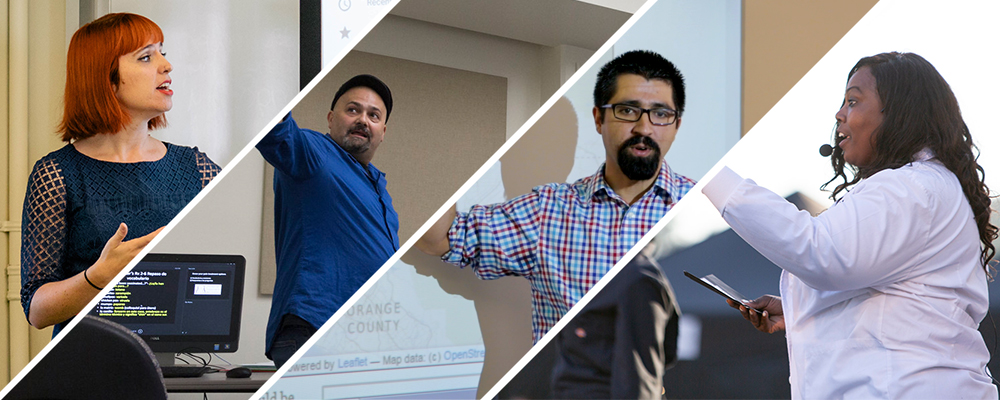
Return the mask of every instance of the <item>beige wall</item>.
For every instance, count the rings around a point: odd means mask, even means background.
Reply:
[[[392,197],[394,209],[399,216],[398,240],[401,246],[503,143],[505,136],[507,79],[499,77],[356,51],[352,51],[292,110],[293,116],[300,127],[324,133],[329,133],[327,118],[333,97],[343,82],[358,74],[371,74],[383,80],[392,90],[394,108],[386,125],[385,141],[381,145],[371,163],[386,174],[387,189]],[[272,167],[265,172],[263,219],[260,293],[272,294],[275,277],[273,212]]]
[[[562,83],[565,77],[555,68],[545,68],[555,63],[550,58],[566,58],[557,64],[582,64],[592,53],[585,49],[571,48],[567,51],[561,52],[556,48],[529,43],[392,15],[388,15],[357,45],[356,50],[430,64],[443,66],[507,78],[506,137],[513,135],[521,126],[551,95]]]
[[[478,396],[483,396],[532,347],[531,322],[531,288],[528,280],[513,276],[495,280],[481,281],[468,269],[459,269],[434,257],[426,255],[416,249],[412,249],[401,258],[406,263],[413,265],[419,274],[434,277],[446,293],[459,295],[475,304],[483,342],[487,352],[480,378]],[[553,182],[565,182],[574,162],[574,151],[577,140],[577,116],[570,101],[562,96],[501,158],[503,197],[507,200],[529,193],[533,187]]]
[[[400,218],[399,244],[407,239],[504,143],[506,127],[507,78],[494,76],[356,51],[352,51],[295,107],[293,113],[299,126],[325,133],[329,132],[326,116],[330,109],[333,96],[341,84],[354,75],[365,73],[374,75],[386,82],[393,92],[394,108],[386,126],[385,140],[371,162],[387,175],[387,189],[393,197],[393,205]]]
[[[743,134],[747,133],[808,70],[852,27],[873,7],[877,0],[812,1],[790,0],[744,0],[743,37]]]
[[[0,285],[5,291],[6,306],[0,312],[0,360],[10,361],[0,363],[0,383],[5,383],[25,366],[29,360],[43,348],[51,334],[51,329],[39,331],[28,327],[20,303],[20,231],[21,209],[31,166],[37,158],[62,145],[54,132],[61,115],[61,99],[65,78],[65,62],[67,11],[67,2],[63,0],[49,0],[37,1],[15,0],[4,3],[0,18],[2,34],[0,57],[4,58],[0,91],[0,137],[2,152],[0,163],[5,171],[0,181],[0,186],[6,189],[2,201],[0,230],[3,243],[0,258],[7,262]]]

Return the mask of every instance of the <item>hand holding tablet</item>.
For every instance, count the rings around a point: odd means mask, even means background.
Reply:
[[[781,301],[779,297],[768,295],[763,296],[755,300],[750,300],[712,274],[699,278],[685,270],[685,275],[713,291],[727,298],[730,306],[739,310],[745,319],[749,321],[759,330],[766,333],[774,333],[785,328]]]
[[[710,274],[700,278],[684,270],[684,274],[691,279],[697,282],[716,293],[721,295],[758,313],[762,311],[748,306],[752,301],[734,289],[712,274]]]

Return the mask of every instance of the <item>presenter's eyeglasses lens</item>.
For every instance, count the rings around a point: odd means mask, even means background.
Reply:
[[[624,104],[610,104],[600,107],[604,109],[612,108],[614,117],[620,120],[631,122],[635,122],[639,121],[644,113],[647,114],[650,121],[653,125],[662,126],[671,125],[676,121],[677,115],[677,111],[667,108],[660,108],[646,109],[635,106]]]

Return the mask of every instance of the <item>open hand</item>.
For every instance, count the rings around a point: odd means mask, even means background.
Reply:
[[[98,260],[89,271],[89,278],[97,285],[104,287],[147,245],[162,231],[162,227],[144,236],[127,241],[123,241],[128,232],[127,224],[121,223],[117,231],[107,242]]]
[[[745,319],[749,321],[759,330],[766,333],[773,333],[785,329],[785,325],[780,297],[769,295],[765,295],[747,304],[754,309],[749,308],[739,303],[727,299],[727,302],[730,306],[739,310]],[[759,313],[753,309],[760,310],[763,312]]]

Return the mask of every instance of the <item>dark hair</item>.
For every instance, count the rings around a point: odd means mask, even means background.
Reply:
[[[382,100],[386,107],[385,120],[387,122],[392,110],[393,104],[391,92],[387,85],[375,76],[365,74],[355,76],[342,84],[336,93],[331,104],[331,110],[334,109],[337,102],[340,97],[349,90],[358,87],[366,87],[374,91]]]
[[[600,107],[606,104],[614,95],[616,90],[617,76],[624,74],[633,74],[641,76],[647,80],[658,79],[665,81],[670,84],[673,94],[673,98],[678,118],[683,114],[685,102],[684,81],[683,76],[671,62],[654,52],[646,50],[635,50],[622,54],[603,66],[598,74],[598,78],[594,91],[594,101],[595,107]],[[603,117],[604,108],[599,109]]]
[[[973,212],[982,244],[981,261],[985,270],[990,273],[989,262],[996,252],[992,241],[997,238],[998,228],[990,223],[991,201],[988,188],[985,183],[984,170],[977,162],[979,152],[962,117],[956,97],[945,80],[929,62],[917,54],[892,52],[863,58],[853,67],[848,76],[848,80],[862,68],[868,67],[876,82],[876,88],[883,107],[883,121],[872,135],[873,159],[867,166],[850,166],[854,179],[848,180],[844,170],[846,166],[842,149],[836,146],[831,158],[835,175],[823,188],[839,178],[845,180],[832,191],[831,198],[835,200],[841,192],[882,170],[899,168],[912,162],[914,154],[925,148],[932,150],[936,159],[956,175]]]

